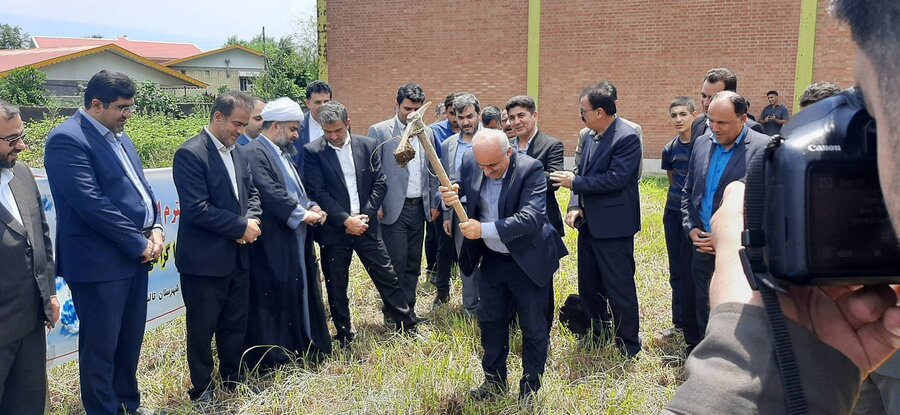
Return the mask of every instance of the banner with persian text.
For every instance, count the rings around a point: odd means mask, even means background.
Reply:
[[[184,307],[180,289],[179,275],[174,263],[174,255],[178,222],[180,215],[180,210],[170,168],[145,170],[145,174],[158,201],[158,206],[167,238],[164,252],[150,271],[147,297],[148,309],[146,330],[152,329],[184,313]],[[62,278],[56,277],[57,294],[61,307],[61,319],[48,334],[48,368],[77,358],[79,323],[68,287]],[[50,229],[50,234],[55,246],[56,222],[56,215],[45,172],[40,169],[33,169],[42,198],[42,204]]]

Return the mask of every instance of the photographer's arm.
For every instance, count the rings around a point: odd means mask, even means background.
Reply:
[[[713,232],[718,236],[716,243],[716,270],[710,289],[711,316],[706,336],[687,361],[688,380],[679,388],[666,413],[734,413],[745,409],[759,413],[784,413],[783,392],[774,358],[773,344],[759,293],[750,289],[739,261],[740,233],[743,226],[743,183],[736,182],[728,185],[722,204],[712,219]],[[896,307],[897,295],[891,287],[841,287],[795,286],[790,289],[790,296],[781,296],[780,301],[789,322],[789,327],[810,413],[848,413],[854,402],[861,379],[894,353],[900,345],[900,308]]]

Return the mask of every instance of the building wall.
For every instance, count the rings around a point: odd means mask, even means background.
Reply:
[[[230,60],[227,66],[233,70],[236,68],[243,70],[262,71],[265,67],[265,62],[262,56],[255,55],[242,50],[231,50],[223,52],[205,56],[184,62],[173,66],[173,69],[204,68],[217,68],[226,69],[225,59]]]
[[[119,71],[128,75],[138,82],[147,80],[151,80],[163,86],[176,86],[191,85],[182,80],[144,65],[110,52],[106,51],[85,56],[76,59],[62,62],[57,64],[41,68],[49,80],[60,81],[87,81],[95,74],[103,69]]]
[[[819,2],[816,37],[816,52],[814,60],[813,82],[830,81],[844,88],[852,87],[855,83],[854,68],[857,49],[852,40],[852,36],[848,27],[828,15],[827,8],[827,3]]]
[[[416,82],[424,88],[428,100],[433,102],[433,108],[452,92],[470,91],[477,95],[484,106],[491,105],[503,106],[508,98],[526,92],[527,8],[521,7],[523,0],[502,0],[472,4],[432,2],[417,2],[328,0],[328,58],[329,82],[334,88],[334,98],[347,106],[354,132],[365,133],[370,125],[393,116],[398,87],[408,82]]]
[[[573,154],[578,130],[583,127],[578,114],[578,97],[582,87],[605,79],[618,86],[620,114],[644,126],[646,159],[658,159],[663,145],[675,135],[668,121],[667,105],[677,95],[687,95],[697,99],[706,70],[724,65],[738,74],[738,91],[753,103],[752,112],[757,115],[766,104],[765,92],[775,88],[789,107],[793,101],[800,16],[800,1],[766,0],[719,0],[714,4],[706,0],[603,0],[542,1],[540,50],[539,125],[542,130],[565,141],[567,155]],[[476,93],[485,105],[503,106],[509,97],[526,92],[528,1],[479,2],[468,7],[432,2],[399,5],[386,1],[327,0],[329,80],[335,91],[335,99],[347,104],[356,132],[392,115],[396,88],[407,81],[421,83],[430,101],[440,102],[447,93],[467,90]],[[820,0],[813,80],[832,80],[846,87],[851,83],[854,54],[848,31],[826,15],[825,0]]]
[[[205,91],[213,95],[217,94],[218,90],[221,86],[226,86],[229,90],[240,91],[240,78],[238,74],[238,70],[232,69],[228,71],[221,69],[210,68],[204,69],[176,69],[188,76],[208,84],[207,88]],[[202,93],[204,90],[197,90],[192,93]],[[188,92],[188,95],[193,94]]]

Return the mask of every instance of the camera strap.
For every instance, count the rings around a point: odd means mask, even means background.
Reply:
[[[765,233],[762,227],[764,214],[766,181],[765,172],[766,161],[784,140],[781,136],[775,135],[764,151],[758,152],[748,163],[746,179],[744,214],[744,231],[742,235],[743,247],[739,253],[744,272],[752,289],[759,291],[762,297],[774,341],[776,361],[781,377],[787,414],[807,414],[808,410],[803,390],[795,353],[790,338],[787,321],[780,306],[777,293],[788,293],[769,273],[764,261]]]

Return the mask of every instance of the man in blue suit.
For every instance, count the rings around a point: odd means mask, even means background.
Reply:
[[[158,258],[163,249],[164,237],[153,193],[144,176],[143,167],[133,144],[123,128],[134,109],[135,84],[124,74],[104,70],[94,75],[88,83],[84,98],[84,108],[50,133],[45,150],[45,166],[57,216],[57,271],[68,283],[80,322],[79,343],[80,384],[83,404],[88,414],[149,413],[141,407],[136,373],[146,320],[149,262]]]
[[[229,92],[219,96],[213,106],[210,122],[199,134],[186,141],[174,154],[173,177],[181,207],[181,214],[175,260],[179,272],[186,313],[187,359],[193,387],[187,392],[194,402],[207,402],[215,400],[212,385],[213,356],[211,350],[211,342],[214,334],[220,363],[219,370],[225,388],[232,389],[242,380],[240,363],[243,352],[248,318],[250,257],[248,244],[254,243],[261,234],[260,223],[261,208],[258,193],[252,181],[249,159],[245,156],[243,147],[236,145],[236,141],[249,121],[252,104],[251,97],[241,92]]]
[[[484,350],[482,365],[485,375],[485,383],[469,392],[470,399],[481,400],[505,393],[507,389],[507,358],[509,351],[509,330],[513,312],[517,315],[523,338],[522,357],[523,375],[519,383],[519,399],[527,403],[540,388],[547,358],[553,307],[553,275],[559,267],[559,259],[568,253],[561,238],[549,222],[546,211],[546,182],[542,163],[513,149],[504,133],[500,130],[484,129],[475,134],[473,141],[474,157],[463,157],[459,182],[451,189],[440,187],[444,203],[448,206],[458,202],[461,196],[466,196],[468,201],[465,207],[469,220],[458,225],[464,237],[459,259],[461,272],[469,276],[480,266],[479,292],[482,299],[477,314],[481,331],[481,343]]]
[[[714,237],[711,232],[711,217],[721,203],[725,187],[731,182],[740,180],[745,176],[747,163],[757,152],[763,150],[770,140],[769,136],[757,132],[746,125],[747,101],[735,92],[722,90],[711,97],[707,112],[711,133],[699,137],[695,140],[682,194],[681,207],[684,231],[690,238],[696,249],[693,253],[691,271],[694,283],[694,302],[688,301],[682,315],[689,316],[691,312],[696,314],[697,326],[687,326],[684,335],[690,351],[702,340],[705,334],[709,313],[709,286],[715,266]]]
[[[638,185],[642,155],[638,132],[616,116],[615,96],[603,83],[584,89],[580,99],[581,118],[592,133],[591,138],[586,140],[577,176],[571,172],[558,171],[550,174],[556,185],[572,189],[572,195],[565,220],[568,225],[578,230],[578,290],[593,326],[588,340],[613,338],[621,353],[627,357],[636,356],[641,350],[638,304],[635,281],[634,236],[640,229],[640,209]]]
[[[309,143],[316,141],[324,135],[324,131],[319,116],[319,111],[323,104],[331,101],[333,92],[329,84],[323,81],[317,80],[308,84],[306,88],[306,102],[308,110],[304,117],[299,137],[294,143],[296,151],[293,157],[298,170],[302,172],[304,167],[304,156],[305,150],[304,146]]]

